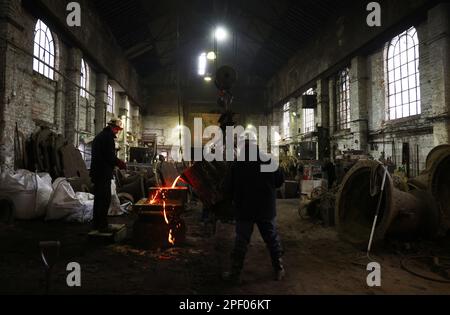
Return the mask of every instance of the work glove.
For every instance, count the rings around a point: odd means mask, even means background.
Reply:
[[[120,170],[125,170],[127,169],[127,165],[124,161],[120,160],[118,160],[117,165],[118,166]]]

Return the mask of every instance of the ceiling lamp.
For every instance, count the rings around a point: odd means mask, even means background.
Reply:
[[[228,33],[226,29],[222,27],[217,27],[214,34],[217,41],[221,42],[226,40],[228,37]]]

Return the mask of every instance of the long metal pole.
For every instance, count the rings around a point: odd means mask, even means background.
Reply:
[[[387,175],[388,170],[387,169],[383,164],[382,167],[384,171],[383,181],[382,182],[380,196],[378,200],[378,202],[375,216],[370,236],[367,252],[368,258],[369,256],[372,248],[373,240],[377,223],[378,223],[378,219],[380,212],[381,204],[385,187],[385,186]]]
[[[179,125],[178,123],[179,133],[179,151],[182,157],[183,156],[182,139],[182,130],[181,126],[182,122],[181,97],[181,85],[180,76],[181,78],[180,69],[180,54],[179,50],[180,46],[180,21],[179,10],[180,6],[179,5],[179,1],[176,2],[178,2],[177,9],[177,47],[176,52],[177,60],[176,64],[177,72],[177,93],[178,111]]]

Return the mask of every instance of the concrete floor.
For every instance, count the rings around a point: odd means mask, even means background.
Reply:
[[[60,223],[18,222],[12,227],[0,227],[0,294],[42,294],[44,290],[44,276],[37,242],[45,240],[59,240],[62,244],[60,261],[54,268],[51,293],[64,294],[208,294],[279,295],[323,294],[450,294],[450,284],[438,283],[418,278],[401,269],[401,253],[409,255],[432,253],[450,257],[450,241],[446,239],[432,244],[420,243],[409,245],[408,250],[402,245],[392,246],[375,256],[382,266],[382,287],[374,289],[366,286],[366,266],[368,262],[363,253],[338,239],[335,230],[301,219],[297,213],[298,200],[279,200],[278,205],[279,227],[286,253],[285,258],[287,277],[283,282],[271,281],[271,269],[269,255],[256,229],[246,263],[243,278],[244,282],[239,288],[226,285],[220,278],[221,273],[227,268],[233,241],[233,225],[218,223],[215,236],[209,233],[211,229],[200,224],[200,210],[193,210],[186,215],[189,230],[187,243],[165,251],[144,251],[136,249],[129,243],[108,246],[92,243],[87,240],[88,225],[77,225]],[[82,269],[82,288],[69,288],[66,284],[66,265],[70,262],[78,262]],[[132,225],[132,217],[112,220]]]

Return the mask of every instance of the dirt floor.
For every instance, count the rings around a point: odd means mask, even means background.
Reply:
[[[256,229],[243,274],[243,284],[238,287],[228,285],[221,280],[221,273],[227,268],[233,241],[233,225],[218,223],[215,235],[210,225],[201,224],[199,209],[189,211],[185,216],[188,227],[187,243],[164,251],[145,251],[134,248],[131,241],[115,245],[106,245],[87,240],[90,225],[77,225],[58,222],[48,223],[38,222],[17,222],[11,227],[0,227],[0,294],[44,294],[44,274],[38,246],[39,241],[59,240],[62,244],[59,262],[54,269],[51,290],[53,294],[184,294],[281,295],[324,294],[450,294],[450,284],[434,282],[414,276],[400,268],[403,257],[419,254],[450,256],[450,241],[446,239],[434,243],[390,244],[387,249],[373,255],[382,267],[382,288],[368,288],[366,281],[368,260],[362,252],[338,239],[335,230],[300,218],[297,200],[278,200],[279,227],[285,249],[286,279],[281,282],[273,282],[268,252]],[[66,286],[67,266],[71,261],[81,264],[82,288],[70,288]],[[117,223],[126,223],[132,231],[133,216],[112,219]]]

